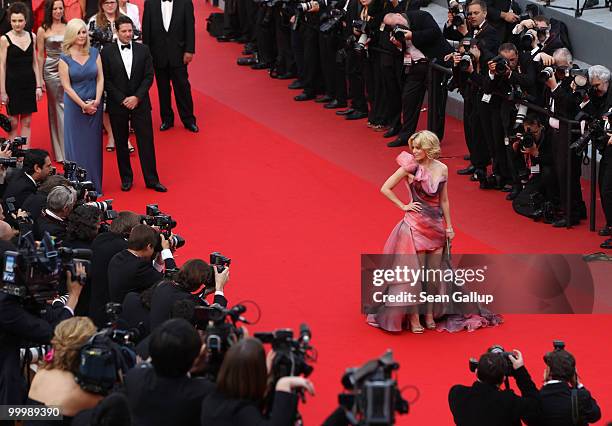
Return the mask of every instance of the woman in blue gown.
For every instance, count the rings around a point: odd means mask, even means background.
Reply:
[[[73,19],[67,25],[62,49],[63,53],[60,58],[59,71],[61,82],[64,88],[64,102],[65,106],[64,129],[65,159],[76,163],[87,170],[89,179],[93,182],[98,192],[102,192],[102,112],[102,99],[104,84],[101,60],[98,50],[90,46],[86,23],[79,19]]]

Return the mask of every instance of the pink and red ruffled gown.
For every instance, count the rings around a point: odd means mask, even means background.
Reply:
[[[392,231],[384,246],[383,253],[389,255],[415,255],[401,258],[402,266],[412,259],[415,265],[407,265],[414,269],[420,268],[416,254],[420,252],[433,252],[446,246],[446,237],[444,217],[440,202],[440,196],[446,182],[446,176],[434,179],[428,169],[420,166],[413,156],[407,152],[403,152],[396,159],[397,163],[411,175],[406,181],[411,197],[411,201],[420,203],[423,209],[419,212],[408,211]],[[419,303],[388,303],[378,307],[376,313],[367,315],[367,322],[388,331],[400,331],[405,328],[409,328],[409,315],[414,312]],[[434,309],[434,314],[437,318],[444,316],[444,320],[438,323],[438,329],[456,331],[466,328],[470,330],[489,325],[495,325],[502,320],[494,315],[487,312],[482,312],[483,316],[479,315],[446,315],[445,309],[450,309],[450,306],[436,305]],[[424,287],[420,283],[412,287],[408,284],[398,284],[388,285],[387,294],[399,294],[403,291],[409,291],[414,294],[418,294]],[[444,286],[435,286],[439,291],[443,291]]]

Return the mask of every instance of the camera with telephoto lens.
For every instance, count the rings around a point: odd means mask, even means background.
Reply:
[[[507,59],[500,55],[493,57],[492,61],[495,65],[495,74],[498,75],[503,75],[510,69],[510,65]]]
[[[47,354],[50,352],[51,348],[49,345],[42,345],[38,346],[33,346],[24,348],[20,348],[20,361],[21,365],[36,365],[42,362]]]
[[[274,386],[280,378],[290,376],[301,376],[308,377],[315,369],[309,364],[316,361],[316,350],[312,347],[310,343],[312,336],[310,329],[307,324],[301,324],[298,338],[294,340],[294,334],[292,329],[286,328],[274,330],[273,332],[263,332],[255,333],[254,336],[264,344],[270,344],[275,355],[272,365],[272,380]]]
[[[456,1],[458,0],[450,0],[448,11],[453,15],[451,25],[455,28],[465,24],[466,20],[465,9],[466,1],[464,0]]]
[[[49,233],[45,233],[39,245],[35,240],[31,231],[20,237],[17,251],[5,251],[4,256],[1,287],[0,291],[20,298],[26,304],[33,307],[39,307],[43,306],[56,295],[61,284],[65,284],[66,272],[70,271],[73,280],[78,280],[82,285],[87,277],[76,275],[76,265],[83,264],[88,273],[92,250],[86,249],[73,249],[62,247],[56,247]]]
[[[395,425],[395,413],[404,414],[409,413],[409,404],[402,396],[397,381],[392,376],[394,371],[398,370],[400,366],[393,358],[392,351],[388,350],[384,355],[379,358],[369,361],[362,366],[347,369],[341,380],[343,386],[348,392],[342,393],[338,396],[339,404],[344,408],[347,419],[351,425],[367,426],[382,425]]]
[[[10,197],[5,199],[6,210],[7,214],[14,217],[18,225],[32,225],[34,222],[30,215],[27,211],[22,210],[22,214],[18,214],[18,210],[15,205],[15,201],[16,201],[15,197]]]
[[[159,208],[157,204],[150,204],[146,206],[146,214],[143,218],[143,222],[150,226],[155,227],[159,230],[160,235],[162,235],[169,241],[170,245],[173,249],[179,248],[185,245],[185,239],[179,235],[172,233],[172,229],[177,226],[177,222],[169,215],[162,212]],[[160,238],[155,251],[161,251],[161,238]]]
[[[352,21],[351,26],[359,35],[357,36],[351,35],[347,43],[352,46],[355,51],[359,52],[363,52],[366,46],[369,36],[370,31],[369,30],[368,21],[357,19]]]
[[[506,362],[505,375],[507,377],[513,376],[514,372],[513,364],[510,359],[510,355],[514,354],[512,352],[508,352],[500,345],[492,345],[486,352],[491,353],[498,354],[503,357]],[[476,372],[478,365],[478,360],[474,358],[469,358],[469,368],[471,372]]]
[[[587,148],[589,141],[591,141],[593,145],[598,151],[602,152],[606,149],[608,141],[612,132],[612,126],[609,120],[612,115],[612,109],[604,114],[603,114],[602,118],[595,118],[582,111],[576,116],[575,121],[581,121],[586,120],[585,130],[581,137],[570,145],[570,149],[575,149],[577,154],[582,154]]]
[[[213,304],[210,306],[195,306],[194,311],[194,320],[196,328],[204,332],[204,340],[206,347],[206,366],[203,375],[213,381],[215,381],[225,355],[231,346],[240,339],[244,337],[244,331],[239,325],[239,323],[249,324],[249,321],[242,316],[246,311],[246,307],[242,305],[236,305],[229,310],[217,304]]]
[[[17,136],[19,137],[14,137],[12,141],[4,138],[0,138],[2,150],[6,150],[8,148],[11,152],[12,157],[21,158],[19,157],[24,157],[27,150],[22,148],[27,144],[27,137]],[[14,167],[13,165],[8,167]]]
[[[93,182],[87,180],[87,170],[79,166],[74,162],[68,161],[64,161],[64,176],[75,190],[77,194],[77,202],[83,202],[96,201],[98,194],[95,192],[96,188]]]
[[[295,9],[300,12],[303,13],[307,12],[311,10],[315,7],[315,1],[311,1],[307,2],[300,2],[295,5]]]
[[[391,34],[396,40],[400,41],[404,41],[405,39],[406,34],[410,31],[410,27],[405,25],[400,24],[396,24],[391,30]]]
[[[319,29],[322,34],[330,33],[335,30],[341,28],[341,23],[346,14],[346,10],[335,8],[331,8],[326,16],[327,17],[322,17],[323,23],[321,24]]]
[[[542,82],[544,82],[552,78],[555,74],[555,68],[549,66],[544,68],[539,72],[538,76],[538,80]]]
[[[534,146],[536,142],[534,135],[529,132],[524,133],[517,133],[513,136],[510,139],[512,143],[517,142],[519,143],[519,150],[526,150]]]

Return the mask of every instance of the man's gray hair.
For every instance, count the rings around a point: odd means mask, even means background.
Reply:
[[[59,212],[66,208],[72,208],[76,201],[76,191],[72,188],[61,185],[52,189],[49,193],[47,197],[47,208],[54,212]]]
[[[568,63],[572,63],[573,59],[573,57],[569,49],[565,48],[560,48],[556,50],[555,50],[552,56],[556,59],[554,60],[561,59],[562,59],[568,62]]]
[[[589,79],[591,83],[595,78],[603,82],[608,82],[611,78],[611,71],[604,66],[600,65],[595,65],[588,68]]]

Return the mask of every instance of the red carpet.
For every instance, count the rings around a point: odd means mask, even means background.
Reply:
[[[562,339],[576,356],[582,380],[598,400],[607,421],[612,419],[606,407],[612,406],[609,366],[611,316],[507,316],[503,326],[471,333],[445,334],[430,332],[420,336],[387,334],[367,326],[359,312],[359,254],[380,252],[388,234],[402,214],[377,192],[383,180],[395,170],[394,158],[399,151],[386,148],[382,138],[365,127],[365,121],[345,122],[315,103],[295,103],[285,81],[271,80],[264,71],[254,71],[234,65],[242,45],[217,43],[205,33],[205,18],[212,9],[200,2],[196,7],[198,32],[197,51],[190,73],[200,132],[196,137],[179,127],[156,135],[158,166],[162,181],[170,191],[161,195],[145,189],[140,173],[136,172],[135,187],[128,195],[120,192],[114,154],[105,154],[104,197],[115,198],[116,208],[144,212],[145,204],[155,202],[179,221],[177,232],[187,238],[187,245],[176,253],[179,263],[217,250],[233,258],[231,279],[227,292],[231,305],[245,299],[255,300],[262,309],[261,322],[250,327],[250,332],[297,326],[306,321],[313,329],[313,342],[320,355],[312,377],[318,394],[301,407],[307,425],[317,425],[334,408],[344,368],[357,365],[392,348],[401,365],[399,384],[416,386],[421,392],[409,415],[401,418],[397,424],[453,424],[446,397],[452,383],[471,383],[474,379],[468,368],[468,357],[477,356],[493,343],[522,350],[535,382],[540,385],[544,366],[541,356],[552,347],[552,339]],[[518,217],[499,192],[484,192],[454,172],[465,164],[460,159],[465,150],[460,122],[450,118],[442,152],[450,169],[450,196],[453,221],[458,234],[454,244],[456,252],[545,253],[579,253],[595,251],[601,240],[581,225],[572,230],[559,230]],[[45,112],[34,116],[34,145],[49,147]],[[159,126],[158,109],[154,105],[154,125]],[[253,307],[244,316],[257,318]],[[415,392],[407,390],[404,396],[413,400]],[[156,106],[156,93],[151,93]]]

